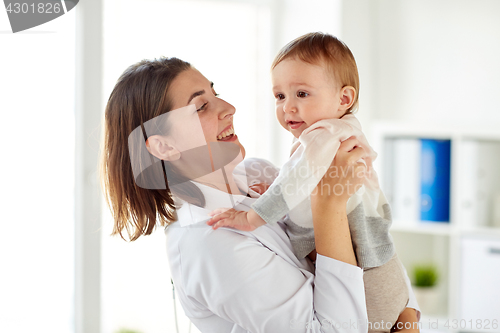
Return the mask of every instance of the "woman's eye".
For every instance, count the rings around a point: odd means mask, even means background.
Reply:
[[[201,107],[196,110],[199,111],[203,111],[206,107],[208,103],[209,102],[205,102]]]
[[[302,97],[307,97],[309,94],[305,92],[301,91],[300,91],[297,93],[297,97],[304,98]]]

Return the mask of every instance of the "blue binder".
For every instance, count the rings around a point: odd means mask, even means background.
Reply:
[[[421,145],[421,221],[445,222],[449,222],[450,208],[450,182],[451,140],[446,140],[421,139]]]

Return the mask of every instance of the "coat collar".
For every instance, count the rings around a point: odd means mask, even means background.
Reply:
[[[181,227],[194,228],[192,227],[211,228],[206,223],[211,217],[207,214],[216,208],[231,207],[231,198],[235,204],[234,209],[246,211],[250,210],[252,205],[260,195],[250,189],[249,192],[250,197],[242,195],[231,195],[214,188],[201,184],[195,184],[199,187],[206,199],[206,207],[201,207],[185,202],[182,203],[182,207],[177,210],[179,225]],[[315,268],[305,259],[299,260],[293,253],[289,238],[285,231],[285,226],[281,221],[273,225],[266,224],[251,232],[236,230],[238,229],[222,227],[221,229],[225,229],[255,239],[264,246],[291,263],[310,272]]]

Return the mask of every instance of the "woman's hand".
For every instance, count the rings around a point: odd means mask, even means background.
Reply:
[[[337,153],[333,161],[328,170],[312,194],[311,201],[324,200],[331,200],[340,204],[346,204],[349,198],[362,186],[366,170],[366,165],[359,161],[367,155],[363,148],[358,146],[359,142],[354,136],[341,143]]]
[[[351,264],[356,266],[357,262],[352,245],[351,237],[346,212],[346,205],[349,198],[359,189],[363,182],[365,169],[364,163],[358,161],[363,158],[366,154],[363,148],[359,147],[357,139],[352,137],[342,142],[336,155],[328,171],[320,182],[311,196],[311,208],[312,208],[316,250],[318,254]]]
[[[410,333],[419,333],[419,328],[416,309],[411,308],[407,308],[399,315],[398,319],[391,332]]]

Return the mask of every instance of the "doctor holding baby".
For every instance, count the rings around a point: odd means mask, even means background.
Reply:
[[[391,222],[390,209],[379,186],[372,162],[376,155],[367,142],[353,113],[357,108],[359,81],[354,57],[344,43],[327,34],[311,33],[300,37],[286,45],[276,57],[271,70],[278,122],[297,138],[289,160],[279,169],[266,160],[245,157],[245,151],[233,126],[235,107],[218,97],[213,84],[191,65],[177,58],[144,60],[129,67],[118,80],[106,106],[102,158],[102,176],[105,192],[114,220],[114,234],[128,235],[131,241],[151,233],[156,226],[165,226],[168,262],[178,297],[186,315],[201,332],[387,332],[394,331],[417,332],[420,313],[406,273],[398,258],[388,231]]]

